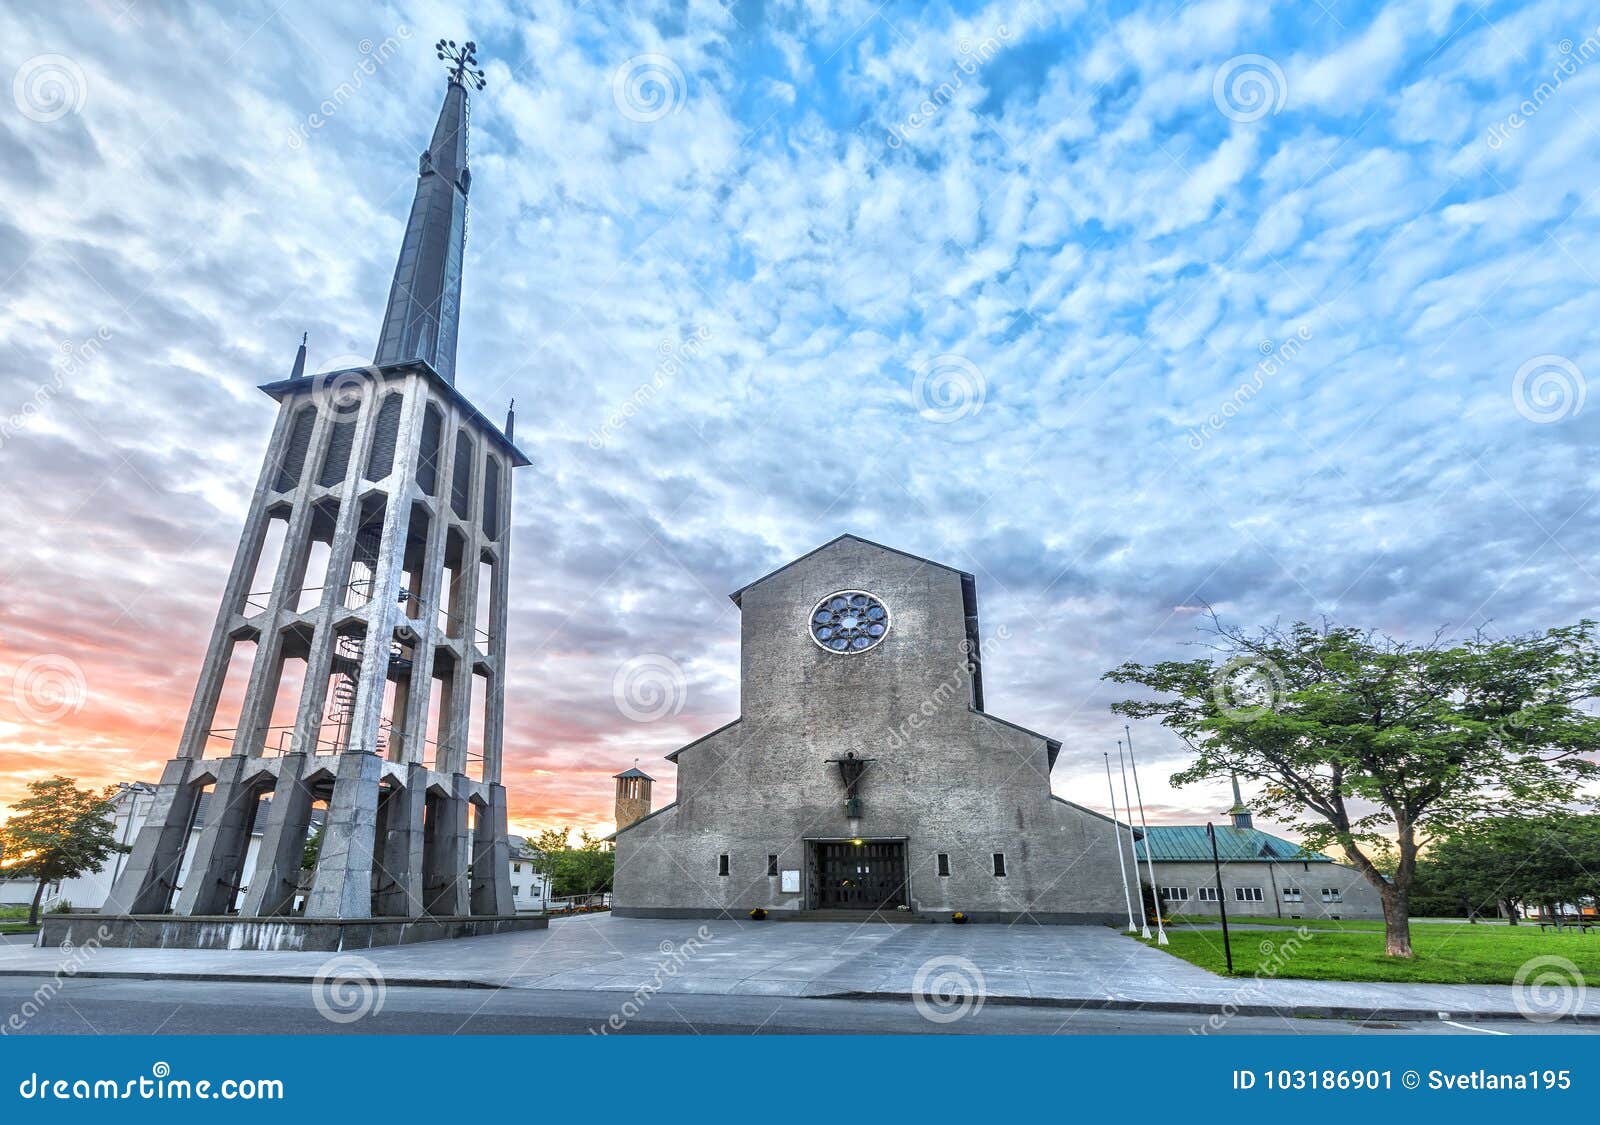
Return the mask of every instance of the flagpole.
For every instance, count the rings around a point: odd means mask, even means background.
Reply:
[[[1128,788],[1127,768],[1123,755],[1123,740],[1117,740],[1119,751],[1119,767],[1121,771],[1124,791],[1124,810],[1129,814],[1128,833],[1129,855],[1132,862],[1134,878],[1134,885],[1138,886],[1138,867],[1134,828],[1132,822],[1132,804]],[[1139,914],[1142,938],[1147,940],[1151,937],[1141,891]]]
[[[1128,917],[1128,933],[1138,932],[1134,921],[1132,903],[1127,878],[1126,863],[1122,854],[1120,829],[1117,815],[1112,777],[1109,767],[1109,752],[1102,752],[1105,760],[1108,785],[1108,791],[1111,803],[1114,846],[1119,860],[1119,870],[1121,877]]]
[[[1136,761],[1131,744],[1131,731],[1125,723],[1125,734],[1127,738],[1130,764],[1133,775],[1135,794],[1138,801],[1142,828],[1144,833],[1147,867],[1155,900],[1158,936],[1158,944],[1164,946],[1169,944],[1165,931],[1162,917],[1160,892],[1157,884],[1153,866],[1153,853],[1137,771]]]

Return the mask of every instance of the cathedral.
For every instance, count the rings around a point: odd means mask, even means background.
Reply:
[[[683,917],[842,911],[978,921],[1115,922],[1126,911],[1112,820],[1051,794],[1050,776],[1062,744],[986,712],[975,578],[958,569],[845,534],[731,594],[741,613],[740,718],[666,755],[678,770],[676,802],[647,813],[649,778],[637,769],[619,776],[614,911],[620,916]]]

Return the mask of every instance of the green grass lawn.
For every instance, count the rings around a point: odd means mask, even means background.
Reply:
[[[1328,980],[1451,983],[1512,983],[1519,968],[1532,958],[1550,954],[1570,960],[1589,980],[1600,979],[1600,933],[1539,931],[1536,927],[1424,923],[1412,924],[1412,941],[1416,956],[1409,961],[1386,958],[1381,923],[1351,922],[1339,932],[1317,932],[1315,926],[1337,925],[1301,920],[1313,931],[1301,939],[1292,932],[1234,931],[1232,943],[1236,975]],[[1171,930],[1166,952],[1219,974],[1226,971],[1220,930],[1213,931]]]
[[[38,927],[28,925],[25,920],[21,922],[0,922],[0,934],[24,934],[37,932]]]

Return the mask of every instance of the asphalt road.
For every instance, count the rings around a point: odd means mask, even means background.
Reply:
[[[381,993],[323,1000],[337,1016],[365,1009],[369,1013],[349,1022],[336,1022],[321,1014],[311,985],[117,980],[71,978],[25,1023],[24,1034],[588,1034],[606,1027],[615,1014],[622,1027],[607,1034],[1187,1034],[1205,1019],[1194,1014],[1087,1011],[990,1003],[949,1023],[930,1022],[908,1001],[803,999],[675,993],[650,996],[626,1019],[621,1009],[629,994],[579,991],[455,989],[389,987]],[[1226,1024],[1223,1034],[1574,1033],[1581,1029],[1502,1020],[1454,1026],[1437,1021],[1410,1024],[1239,1017]],[[48,979],[0,976],[0,1026],[21,1008]]]

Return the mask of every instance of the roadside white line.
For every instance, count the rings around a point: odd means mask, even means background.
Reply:
[[[1507,1032],[1480,1027],[1476,1027],[1450,1020],[1442,1020],[1444,1024],[1463,1030],[1493,1035],[1502,1036],[1511,1034]]]

